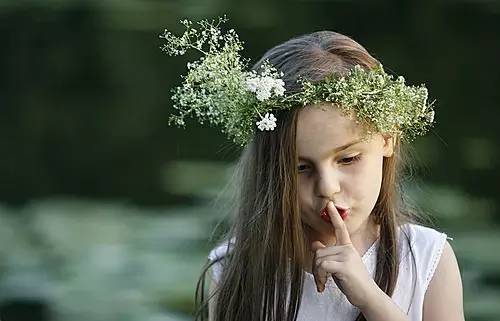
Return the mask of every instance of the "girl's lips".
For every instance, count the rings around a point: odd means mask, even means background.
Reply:
[[[346,219],[349,213],[349,209],[348,208],[344,208],[336,205],[337,206],[335,206],[341,217],[344,221]],[[331,222],[328,212],[327,207],[326,207],[322,209],[320,213],[321,218],[327,222]]]

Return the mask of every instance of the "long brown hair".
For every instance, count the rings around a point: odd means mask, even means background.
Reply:
[[[234,241],[224,257],[206,263],[198,281],[195,295],[196,311],[196,320],[206,320],[208,303],[211,297],[204,301],[206,271],[217,263],[222,264],[224,272],[217,281],[215,308],[211,319],[215,321],[257,320],[262,321],[296,321],[301,302],[304,277],[303,269],[309,249],[300,215],[297,191],[297,155],[295,143],[298,108],[277,112],[277,126],[273,132],[256,131],[252,140],[244,149],[238,162],[232,179],[228,184],[228,190],[234,191],[229,229],[219,241]],[[267,60],[284,74],[283,78],[287,92],[300,90],[297,80],[299,76],[312,81],[319,81],[332,74],[345,74],[357,64],[369,70],[379,63],[359,44],[350,38],[332,31],[321,31],[293,38],[268,50],[252,68],[256,70]],[[372,213],[375,223],[380,225],[380,233],[375,276],[376,283],[389,297],[393,294],[398,276],[397,227],[407,223],[423,223],[423,218],[409,207],[403,198],[401,182],[407,159],[399,138],[395,138],[394,156],[384,158],[381,191]],[[356,321],[366,320],[361,312]]]

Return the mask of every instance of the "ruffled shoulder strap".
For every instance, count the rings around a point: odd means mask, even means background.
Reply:
[[[224,262],[223,258],[229,253],[230,253],[233,247],[235,240],[234,236],[229,243],[228,239],[224,241],[209,252],[208,259],[212,262],[218,259],[222,259],[216,263],[212,267],[212,279],[217,283],[218,283],[224,267]]]
[[[408,229],[407,229],[412,249],[415,255],[415,259],[417,267],[418,281],[425,293],[435,271],[443,250],[446,240],[448,239],[452,240],[454,238],[448,237],[446,233],[438,231],[436,229],[415,224],[408,224]]]

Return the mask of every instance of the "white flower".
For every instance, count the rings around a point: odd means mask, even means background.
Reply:
[[[427,102],[428,96],[428,92],[427,88],[424,87],[423,89],[422,87],[418,93],[420,94],[422,98],[421,98],[424,103],[422,109],[421,108],[421,113],[424,113],[426,111],[427,107],[426,100]]]
[[[281,79],[276,79],[274,85],[274,91],[275,95],[279,96],[283,96],[285,89],[284,85],[285,85],[284,81]]]
[[[275,79],[270,76],[259,76],[255,77],[250,77],[246,79],[246,86],[248,90],[257,94],[257,99],[260,101],[264,101],[270,98],[273,93],[278,96],[282,96],[285,90],[283,80],[279,79]]]
[[[257,90],[259,81],[258,78],[249,78],[247,79],[246,80],[246,85],[248,90],[252,92],[256,92]]]
[[[436,111],[432,110],[431,111],[426,117],[429,122],[429,123],[433,123],[435,114],[435,112]]]
[[[257,91],[257,99],[260,101],[264,101],[270,98],[271,94],[271,90],[268,88],[261,88],[261,89]]]
[[[256,123],[261,131],[268,130],[274,130],[274,129],[276,126],[276,120],[277,120],[272,113],[266,113],[265,115],[260,121],[256,122]]]

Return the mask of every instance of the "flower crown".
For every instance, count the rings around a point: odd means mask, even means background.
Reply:
[[[293,93],[286,93],[283,75],[267,61],[262,64],[259,71],[247,70],[249,61],[241,57],[239,53],[243,48],[243,43],[232,28],[224,34],[218,26],[228,19],[224,16],[216,21],[204,20],[197,22],[201,29],[195,29],[192,22],[188,20],[181,21],[187,30],[179,37],[166,30],[159,36],[167,41],[160,49],[171,56],[184,55],[188,49],[195,49],[203,55],[196,61],[187,63],[188,73],[183,78],[183,84],[172,90],[173,108],[179,111],[179,115],[171,115],[168,124],[174,124],[180,127],[185,127],[184,118],[189,115],[196,116],[201,124],[206,121],[215,126],[222,125],[222,132],[236,143],[242,146],[246,145],[252,137],[256,127],[262,131],[271,131],[275,129],[277,120],[272,111],[289,109],[299,106],[329,102],[339,107],[346,115],[354,110],[357,122],[364,122],[376,132],[392,135],[398,135],[409,142],[419,135],[424,135],[432,125],[434,121],[433,103],[427,104],[428,92],[425,85],[415,86],[407,86],[402,75],[396,78],[386,73],[381,64],[368,71],[357,65],[345,75],[332,75],[319,82],[311,82],[301,78],[297,80],[301,86],[301,90]]]

